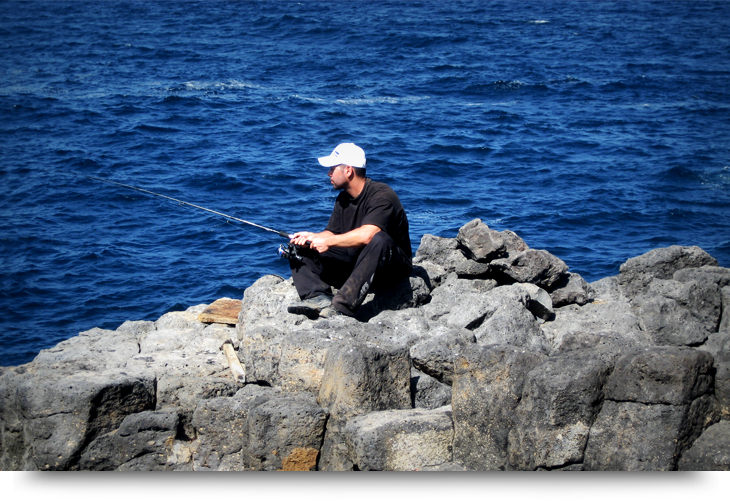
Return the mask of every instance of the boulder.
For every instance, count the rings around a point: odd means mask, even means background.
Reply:
[[[467,257],[478,262],[487,262],[506,254],[506,246],[503,237],[499,232],[492,230],[479,219],[475,219],[460,228],[457,235],[457,240],[459,244],[466,252]]]
[[[411,395],[412,407],[417,408],[434,409],[449,405],[451,402],[451,386],[443,383],[432,377],[411,367]]]
[[[490,273],[500,284],[521,283],[530,283],[535,284],[549,291],[553,289],[564,277],[568,270],[568,266],[561,260],[545,250],[528,249],[505,258],[495,259],[490,262]]]
[[[681,347],[651,347],[631,350],[616,361],[615,368],[604,388],[606,399],[591,430],[584,457],[584,468],[589,470],[676,470],[678,459],[707,426],[716,421],[716,402],[712,393],[712,357],[709,353]]]
[[[411,410],[391,410],[374,412],[356,417],[349,421],[345,429],[345,437],[349,454],[353,461],[355,470],[384,471],[409,471],[418,470],[426,466],[442,465],[452,460],[453,427],[450,405],[432,410],[417,409]]]
[[[657,345],[678,345],[695,346],[704,342],[710,334],[717,332],[720,323],[722,299],[719,287],[715,283],[683,282],[655,278],[649,284],[643,293],[637,294],[631,302],[643,331],[649,334]]]
[[[674,273],[682,269],[691,268],[697,268],[705,266],[718,266],[718,261],[697,246],[688,247],[684,246],[669,246],[671,247],[654,249],[640,256],[629,259],[620,266],[619,283],[625,295],[630,299],[645,291],[653,279],[672,279]]]
[[[579,274],[571,273],[567,273],[559,282],[554,285],[550,295],[552,302],[552,306],[556,308],[571,304],[584,305],[594,300],[595,294],[593,289]]]
[[[546,359],[527,374],[520,402],[515,410],[515,424],[509,433],[509,464],[511,468],[520,470],[553,469],[582,464],[584,451],[592,425],[603,401],[603,387],[612,369],[612,363],[589,349],[575,351]]]
[[[709,426],[694,443],[690,449],[683,454],[678,464],[678,470],[687,471],[730,471],[730,421],[723,421]]]
[[[352,340],[341,343],[329,351],[326,356],[322,381],[318,397],[318,403],[328,410],[330,417],[327,426],[319,464],[319,470],[352,470],[353,464],[348,454],[343,435],[346,424],[353,417],[375,411],[411,408],[410,375],[411,363],[407,348],[400,346],[381,346],[366,342]]]
[[[465,329],[447,328],[445,331],[422,340],[411,347],[410,354],[414,367],[437,380],[450,386],[453,382],[454,366],[454,358],[466,345],[476,342],[473,332]]]
[[[696,349],[705,351],[713,355],[714,362],[714,393],[718,403],[718,412],[723,420],[730,420],[730,332],[726,331],[721,331],[710,336],[705,343]]]
[[[462,251],[456,238],[446,238],[425,234],[422,238],[416,253],[413,259],[414,266],[420,266],[427,272],[432,287],[438,286],[446,276],[454,272],[459,265],[469,261]]]
[[[515,424],[515,410],[521,399],[523,388],[529,372],[545,359],[544,355],[529,352],[519,347],[504,345],[469,345],[456,360],[454,382],[452,389],[452,403],[454,426],[454,460],[469,470],[505,470],[508,463],[508,434]]]

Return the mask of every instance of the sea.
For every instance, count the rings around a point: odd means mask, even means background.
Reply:
[[[29,363],[40,351],[94,327],[113,330],[128,320],[148,320],[224,297],[242,298],[245,289],[266,273],[290,277],[288,264],[276,251],[287,239],[234,217],[280,232],[324,229],[336,195],[317,160],[343,142],[355,142],[367,152],[368,177],[391,184],[407,210],[414,253],[424,234],[455,238],[459,228],[477,217],[494,230],[513,230],[533,248],[549,251],[590,282],[617,274],[622,262],[658,247],[697,245],[730,268],[730,1],[539,1],[168,1],[0,0],[0,367]],[[95,179],[102,178],[177,199],[173,200]],[[218,215],[188,205],[193,204],[224,214]]]

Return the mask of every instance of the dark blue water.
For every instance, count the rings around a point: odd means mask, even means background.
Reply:
[[[353,141],[367,150],[369,176],[393,185],[409,214],[414,251],[424,233],[453,237],[462,224],[479,217],[495,230],[513,229],[533,248],[548,249],[589,281],[616,274],[623,261],[662,245],[698,245],[730,267],[730,1],[574,1],[348,2],[0,1],[0,271],[0,366],[29,362],[39,351],[94,326],[114,329],[126,320],[156,319],[163,314],[227,296],[237,298],[263,273],[288,274],[287,263],[276,256],[282,238],[199,211],[68,173],[103,177],[149,189],[280,230],[320,230],[325,225],[335,196],[316,160],[341,142]]]

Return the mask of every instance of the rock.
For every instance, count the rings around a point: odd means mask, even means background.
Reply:
[[[678,270],[672,275],[672,279],[681,282],[686,282],[713,283],[722,288],[730,285],[730,269],[721,267],[711,266],[704,265],[698,268],[687,268]]]
[[[674,273],[682,269],[706,266],[718,266],[717,260],[698,247],[671,246],[667,248],[654,249],[640,256],[629,259],[620,266],[619,283],[625,295],[630,299],[645,291],[653,279],[671,279]]]
[[[285,396],[272,398],[252,407],[248,416],[248,443],[243,452],[243,460],[245,468],[253,470],[263,470],[308,471],[317,469],[317,461],[323,441],[327,413],[317,404],[314,396],[307,398],[304,393],[294,396]]]
[[[630,350],[617,360],[614,370],[605,388],[607,399],[618,401],[628,401],[652,404],[671,404],[676,405],[689,404],[697,398],[711,392],[713,383],[712,373],[713,359],[711,353],[680,347],[647,347]]]
[[[554,285],[550,295],[552,302],[552,306],[556,308],[571,304],[584,305],[594,300],[595,296],[593,288],[578,274],[572,273],[567,273],[564,278]]]
[[[356,416],[374,411],[411,408],[410,379],[410,359],[407,347],[381,346],[365,342],[349,341],[339,344],[327,353],[318,401],[321,406],[327,408],[330,415],[319,465],[320,470],[352,470],[353,464],[345,447],[343,434],[347,421]]]
[[[178,414],[173,412],[147,411],[125,417],[116,434],[116,449],[120,456],[121,465],[117,469],[123,471],[141,471],[172,470],[173,466],[170,461],[173,442],[178,432],[179,420]]]
[[[541,327],[553,351],[559,351],[566,337],[582,337],[600,333],[614,333],[625,339],[628,345],[646,345],[653,344],[651,337],[642,331],[637,317],[628,301],[620,292],[616,278],[608,278],[592,284],[596,289],[596,300],[583,306],[573,304],[555,309],[555,317],[544,323]]]
[[[535,317],[545,320],[551,319],[554,315],[552,296],[543,289],[535,285],[523,283],[518,285],[528,293],[528,300],[525,306]]]
[[[454,357],[468,344],[475,343],[476,339],[471,331],[449,328],[446,331],[424,339],[411,347],[410,354],[414,367],[437,380],[450,386],[453,382],[454,364]]]
[[[154,388],[155,382],[152,376],[131,376],[119,370],[112,370],[88,372],[80,371],[65,375],[45,374],[25,374],[26,378],[16,380],[15,402],[3,403],[2,409],[12,406],[17,407],[23,422],[23,444],[32,448],[32,454],[22,466],[22,470],[78,470],[80,458],[85,447],[95,438],[117,429],[126,416],[154,408],[155,398]]]
[[[465,249],[469,258],[478,262],[485,262],[506,254],[506,246],[503,238],[499,232],[492,230],[479,219],[475,219],[460,228],[457,236],[457,240],[461,247]]]
[[[713,425],[706,429],[702,434],[694,443],[691,448],[684,453],[678,464],[678,470],[689,471],[730,471],[730,421],[724,421]]]
[[[606,400],[591,430],[585,453],[584,468],[588,470],[675,470],[679,457],[707,426],[716,420],[716,403],[712,394],[712,357],[709,353],[681,347],[654,347],[632,350],[617,360],[615,368],[604,389]]]
[[[416,409],[412,410],[391,410],[374,412],[356,417],[349,421],[345,429],[345,435],[349,455],[352,459],[356,470],[395,471],[406,471],[419,470],[425,466],[446,464],[452,460],[453,425],[451,417],[451,407],[447,406],[433,410]]]
[[[412,407],[417,408],[434,409],[451,404],[451,386],[447,385],[428,375],[413,368],[411,370],[411,395]]]
[[[707,395],[688,405],[647,404],[636,402],[621,402],[606,400],[590,432],[584,456],[584,470],[636,471],[641,470],[663,471],[676,469],[678,458],[694,438],[698,436],[704,425],[702,417],[706,416],[713,405],[712,401]]]
[[[526,378],[521,400],[515,410],[515,426],[509,431],[509,463],[512,469],[527,470],[563,468],[570,465],[582,464],[584,451],[591,427],[603,401],[603,388],[613,365],[590,350],[581,350],[547,359],[529,372]]]
[[[455,375],[452,390],[452,403],[454,426],[454,460],[470,470],[505,470],[508,462],[508,435],[515,423],[515,410],[520,401],[527,374],[546,357],[517,347],[504,345],[481,346],[473,345],[466,349],[455,362]]]
[[[417,275],[411,275],[408,280],[403,281],[391,288],[387,289],[377,289],[372,293],[368,294],[362,305],[357,311],[356,315],[357,319],[366,321],[384,311],[388,310],[392,311],[411,308],[417,308],[429,302],[431,298],[430,289],[424,279]]]
[[[678,345],[695,346],[704,342],[710,334],[716,332],[720,323],[722,298],[718,286],[712,283],[682,282],[671,280],[653,279],[644,292],[635,296],[631,304],[638,317],[642,330],[649,334],[657,345]]]
[[[722,301],[722,315],[720,324],[717,331],[724,332],[730,332],[730,286],[725,286],[721,289]]]
[[[485,296],[480,316],[467,327],[473,330],[477,341],[480,345],[501,344],[520,346],[530,351],[547,353],[549,349],[549,344],[537,320],[529,308],[535,309],[539,306],[541,313],[545,307],[537,301],[533,301],[529,289],[520,284],[508,286],[501,286],[495,289]]]
[[[468,259],[461,250],[457,239],[453,238],[445,238],[434,236],[426,233],[422,238],[419,246],[413,260],[413,264],[422,267],[428,273],[432,287],[437,287],[448,274],[453,273],[459,265],[468,261]]]
[[[547,290],[551,289],[562,280],[568,269],[567,265],[563,261],[544,250],[528,249],[508,257],[494,260],[490,262],[490,273],[500,284],[521,283],[530,283],[535,284]]]
[[[723,420],[730,420],[730,332],[726,331],[721,331],[710,336],[705,343],[696,349],[708,352],[714,357],[714,366],[715,396],[718,402],[718,412]]]

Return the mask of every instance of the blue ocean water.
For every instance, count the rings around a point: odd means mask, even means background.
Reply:
[[[730,267],[730,2],[722,1],[338,1],[4,1],[0,1],[0,366],[29,362],[39,351],[93,327],[114,329],[126,320],[157,319],[162,313],[241,294],[263,273],[288,274],[288,265],[275,254],[281,237],[198,210],[80,176],[97,176],[145,188],[269,227],[289,231],[322,229],[336,197],[315,157],[328,154],[337,143],[351,141],[366,149],[370,177],[390,183],[409,214],[414,252],[425,233],[454,238],[459,227],[476,217],[498,230],[513,229],[533,248],[549,250],[590,281],[618,273],[619,264],[652,248],[696,244]]]

